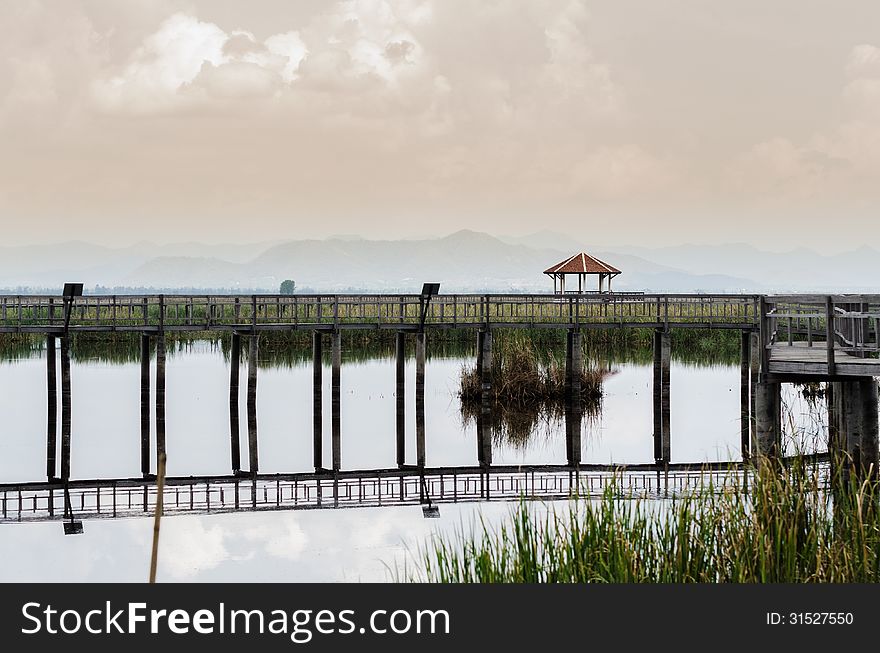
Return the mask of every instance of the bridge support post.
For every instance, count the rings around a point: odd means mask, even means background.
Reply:
[[[247,392],[247,419],[249,462],[249,473],[255,477],[259,470],[258,449],[257,406],[256,407],[258,372],[259,344],[259,333],[253,332],[249,337]]]
[[[664,329],[658,329],[654,331],[653,404],[654,428],[654,454],[656,463],[668,464],[671,459],[670,410],[670,374],[671,340],[670,333]]]
[[[405,466],[406,445],[405,441],[406,425],[406,413],[405,408],[406,404],[405,359],[405,348],[406,336],[405,332],[399,331],[396,335],[395,347],[396,383],[396,459],[398,467]]]
[[[155,416],[156,430],[156,439],[157,461],[166,451],[165,423],[166,419],[166,383],[165,379],[166,361],[166,355],[165,336],[164,332],[160,332],[156,339],[156,390],[155,394],[156,408]]]
[[[58,409],[57,386],[56,341],[54,335],[48,335],[46,342],[47,386],[47,480],[51,481],[57,477],[57,419]]]
[[[861,465],[860,476],[864,478],[869,478],[876,480],[880,474],[878,474],[878,443],[878,403],[878,386],[873,377],[865,377],[859,381],[861,400],[861,414],[862,426],[860,450]]]
[[[748,462],[750,455],[750,360],[751,334],[747,331],[741,331],[741,355],[740,402],[741,452],[742,460]]]
[[[141,420],[140,424],[141,442],[141,471],[144,478],[150,475],[150,349],[150,335],[142,334],[140,338],[140,414]]]
[[[493,336],[490,330],[479,330],[478,335],[477,367],[481,385],[480,410],[477,421],[478,459],[481,466],[490,466],[492,462],[492,407],[491,403],[493,354]]]
[[[65,334],[60,340],[61,374],[61,480],[66,481],[70,478],[71,431],[71,414],[72,410],[71,401],[70,351],[69,346],[69,336]]]
[[[757,438],[756,405],[757,385],[760,373],[761,357],[761,335],[759,331],[752,331],[750,337],[750,383],[749,392],[750,396],[749,405],[750,417],[749,421],[750,427],[750,447],[749,454],[750,458],[756,458],[757,454]]]
[[[758,461],[771,461],[776,459],[780,453],[781,441],[781,387],[779,383],[759,382],[756,388],[756,405],[757,457]]]
[[[566,399],[573,408],[575,406],[580,407],[581,391],[581,382],[583,370],[583,353],[581,332],[577,329],[569,329],[567,333],[566,352],[566,369],[565,386]]]
[[[415,402],[416,416],[416,435],[417,465],[421,468],[425,466],[426,460],[425,419],[425,379],[426,357],[426,333],[422,331],[416,335],[416,378],[415,382],[416,390]]]
[[[481,399],[484,403],[489,401],[493,380],[492,376],[493,358],[493,337],[491,331],[487,330],[480,330],[478,333],[478,342],[477,365],[481,388]]]
[[[834,439],[834,451],[837,455],[831,459],[837,463],[844,481],[853,473],[860,480],[878,476],[878,389],[876,381],[871,377],[861,377],[854,380],[832,384],[833,409],[829,411],[829,437]]]
[[[323,468],[323,436],[322,429],[323,419],[322,396],[323,384],[322,377],[323,368],[322,359],[322,343],[323,337],[321,332],[316,330],[312,334],[312,341],[313,391],[313,464],[316,472]]]
[[[341,332],[337,329],[332,334],[332,366],[331,389],[332,413],[332,471],[339,471],[341,467],[341,347]]]
[[[230,447],[232,472],[235,476],[241,472],[239,401],[241,346],[241,335],[234,331],[231,338],[230,359],[229,412],[230,416]],[[236,303],[236,308],[240,307]]]
[[[581,332],[577,329],[568,329],[566,344],[565,411],[566,446],[568,465],[578,467],[581,462],[582,392],[581,382],[583,369],[583,353]]]

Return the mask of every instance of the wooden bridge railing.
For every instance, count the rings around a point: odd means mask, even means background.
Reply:
[[[880,295],[778,295],[763,297],[761,314],[762,338],[765,352],[784,337],[787,344],[793,346],[795,342],[804,343],[807,347],[822,346],[826,347],[829,373],[833,373],[836,353],[861,357],[872,356],[880,352]]]
[[[136,330],[147,329],[178,330],[369,327],[382,328],[413,328],[420,324],[423,300],[419,295],[341,295],[249,295],[233,296],[183,295],[95,295],[77,298],[72,306],[70,324],[73,330]],[[593,324],[622,325],[697,325],[740,328],[758,323],[758,296],[747,295],[606,293],[574,295],[502,294],[463,294],[434,296],[427,305],[425,324],[445,327],[586,325]],[[65,321],[61,296],[0,296],[0,331],[42,331],[62,328]]]

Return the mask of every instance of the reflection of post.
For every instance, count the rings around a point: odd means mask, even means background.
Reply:
[[[259,335],[255,332],[249,336],[248,369],[247,398],[247,415],[249,462],[249,470],[252,475],[256,475],[259,471],[258,456],[257,411],[256,403],[257,389],[257,376],[259,349]]]
[[[416,335],[416,428],[417,465],[424,468],[426,455],[425,452],[425,376],[426,354],[426,333],[423,331]]]
[[[233,332],[231,339],[230,358],[230,381],[229,400],[230,424],[231,466],[234,474],[240,473],[241,467],[240,436],[239,404],[240,362],[241,335]],[[240,305],[236,302],[237,310]]]
[[[313,464],[316,471],[320,470],[323,466],[323,452],[322,447],[323,441],[322,426],[322,332],[315,330],[312,335],[313,359]]]
[[[581,442],[582,420],[582,412],[577,404],[567,401],[565,409],[566,447],[568,464],[571,466],[579,466],[581,462]]]
[[[141,472],[144,477],[148,476],[150,472],[150,359],[150,336],[142,333],[141,338],[140,362],[141,368],[140,372],[141,446]]]
[[[749,331],[743,330],[741,333],[741,364],[740,393],[741,413],[740,417],[741,435],[741,454],[744,461],[748,461],[750,456],[750,386],[751,336]]]
[[[57,471],[56,451],[57,447],[57,416],[58,408],[57,404],[56,353],[56,343],[54,335],[48,335],[46,343],[47,379],[47,478],[51,481],[56,477]]]
[[[61,479],[67,481],[70,477],[71,431],[71,388],[70,365],[69,336],[65,335],[61,337],[61,405]]]
[[[332,376],[331,381],[332,419],[331,423],[332,433],[332,465],[334,471],[338,471],[341,467],[341,351],[341,332],[337,330],[332,333]]]
[[[658,328],[654,333],[654,384],[653,388],[654,410],[654,446],[655,462],[660,463],[669,463],[671,458],[670,416],[670,399],[669,395],[670,387],[670,368],[671,342],[669,332]]]
[[[166,413],[165,406],[165,378],[166,356],[165,337],[164,332],[160,332],[156,339],[156,414],[155,418],[156,426],[156,437],[157,457],[166,453],[165,422]]]
[[[405,463],[405,406],[406,402],[405,391],[405,332],[396,332],[396,457],[398,466],[403,466]]]

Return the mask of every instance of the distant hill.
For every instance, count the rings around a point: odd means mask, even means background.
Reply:
[[[0,247],[0,288],[12,289],[21,286],[55,288],[70,280],[84,281],[87,289],[100,286],[259,289],[274,293],[285,278],[295,279],[299,289],[309,288],[321,292],[367,291],[408,292],[419,290],[423,281],[440,281],[444,292],[515,291],[548,292],[553,285],[541,271],[582,249],[624,270],[614,282],[615,289],[671,292],[878,291],[875,279],[880,278],[880,254],[866,245],[846,254],[827,256],[803,248],[780,254],[761,251],[748,244],[709,246],[686,245],[658,248],[630,247],[605,248],[547,230],[525,237],[499,237],[465,229],[443,237],[414,240],[373,240],[347,235],[332,238],[246,244],[208,245],[196,243],[161,245],[145,242],[120,249],[79,242],[23,247]]]

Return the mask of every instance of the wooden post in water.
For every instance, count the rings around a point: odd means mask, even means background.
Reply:
[[[166,351],[165,334],[161,330],[156,339],[156,390],[155,394],[156,408],[155,418],[156,428],[156,443],[157,457],[166,453],[165,421],[166,421],[166,383],[165,379],[166,361]]]
[[[406,336],[405,332],[399,331],[396,334],[396,412],[396,458],[398,467],[405,465],[405,408],[406,402],[405,389],[406,385],[405,380],[405,342]]]
[[[583,370],[583,353],[581,333],[578,328],[568,329],[566,342],[565,411],[566,445],[568,465],[577,466],[581,463],[582,391],[581,382]]]
[[[316,471],[322,470],[323,466],[322,401],[322,333],[316,329],[312,334],[313,364],[313,464]]]
[[[332,471],[339,471],[341,467],[341,363],[342,359],[341,350],[341,331],[337,329],[332,332],[332,370],[331,385],[332,417],[331,421],[332,437]]]
[[[664,329],[656,329],[654,333],[654,385],[653,389],[654,423],[654,446],[655,462],[669,464],[671,457],[670,416],[670,370],[671,342],[670,333]]]
[[[846,431],[843,423],[843,395],[844,391],[840,382],[828,382],[826,386],[826,392],[825,396],[827,412],[828,432],[828,441],[827,445],[829,454],[831,469],[831,478],[836,482],[846,468]],[[836,487],[836,483],[832,484]]]
[[[490,330],[479,330],[478,335],[478,358],[477,362],[481,388],[480,402],[480,411],[477,424],[478,436],[478,461],[483,466],[488,466],[492,464],[492,439],[491,435],[492,423],[492,388],[493,376],[492,372],[493,364],[493,336]]]
[[[781,442],[781,394],[780,383],[759,382],[757,386],[756,401],[757,451],[759,463],[775,460],[778,456]]]
[[[416,334],[416,377],[415,384],[416,434],[417,466],[421,468],[425,466],[426,459],[425,424],[425,378],[426,356],[426,334],[423,330]]]
[[[572,403],[573,406],[579,406],[582,392],[581,381],[583,370],[583,352],[581,335],[579,329],[569,329],[567,333],[566,348],[566,369],[565,386],[566,400]]]
[[[859,470],[860,478],[877,480],[878,476],[878,441],[878,386],[873,377],[864,377],[857,382],[860,388],[861,412],[861,420],[862,426],[860,448],[860,460],[861,466]]]
[[[741,425],[741,453],[743,461],[748,461],[750,457],[750,376],[751,354],[751,332],[743,330],[741,333],[741,362],[740,395],[741,413],[740,417]]]
[[[755,458],[757,455],[757,435],[756,412],[756,404],[757,384],[759,379],[761,368],[761,336],[759,331],[752,331],[750,339],[750,403],[749,407],[750,411],[750,458]]]
[[[233,474],[238,474],[241,470],[240,433],[239,400],[241,345],[241,337],[239,333],[233,332],[231,337],[230,360],[230,385],[229,394],[231,465]],[[236,298],[236,309],[241,308]]]
[[[140,338],[140,409],[141,457],[141,471],[144,478],[150,475],[150,355],[150,336],[143,333]]]
[[[50,482],[57,477],[57,417],[58,409],[56,365],[56,337],[48,334],[46,342],[47,378],[47,478]]]
[[[842,399],[835,402],[835,408],[838,415],[836,439],[837,446],[845,445],[846,456],[842,471],[844,479],[848,479],[850,473],[854,473],[857,479],[864,480],[870,477],[877,478],[878,452],[878,393],[877,384],[873,377],[857,377],[852,380],[835,384],[834,394],[842,394]]]
[[[249,472],[253,477],[259,472],[258,453],[257,410],[256,404],[257,390],[257,375],[259,351],[259,336],[258,332],[252,332],[249,339],[247,393],[247,416],[249,463]]]
[[[61,339],[60,355],[61,361],[61,480],[66,481],[70,478],[71,430],[71,387],[70,364],[69,336],[65,334]]]

